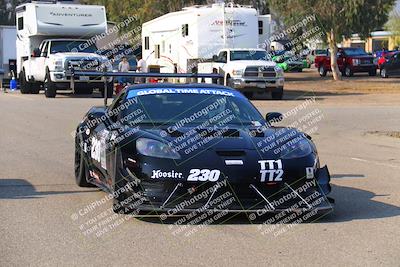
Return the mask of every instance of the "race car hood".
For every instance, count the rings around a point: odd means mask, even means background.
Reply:
[[[206,150],[218,151],[222,152],[237,151],[244,151],[248,150],[255,151],[262,157],[274,159],[280,157],[276,149],[280,148],[276,145],[272,145],[273,141],[278,141],[281,145],[295,138],[302,137],[300,132],[294,129],[277,127],[262,127],[262,130],[256,127],[242,128],[233,126],[222,128],[204,128],[200,129],[189,127],[182,127],[175,131],[168,130],[168,127],[142,127],[138,133],[142,137],[153,139],[166,143],[175,148],[180,153],[183,158],[192,156]],[[271,137],[270,142],[267,141],[267,137]],[[269,146],[271,149],[264,149]]]

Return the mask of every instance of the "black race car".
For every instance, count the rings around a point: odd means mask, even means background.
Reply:
[[[329,173],[327,167],[321,167],[316,149],[311,137],[292,128],[275,127],[272,122],[280,121],[283,116],[279,113],[268,113],[265,119],[257,110],[240,92],[224,86],[200,84],[145,84],[128,87],[117,96],[109,107],[92,107],[77,128],[75,152],[75,173],[77,185],[84,187],[95,185],[112,194],[114,198],[113,209],[117,212],[171,216],[199,212],[222,210],[235,213],[248,212],[266,213],[288,211],[317,211],[321,213],[332,211],[331,199],[325,196],[331,191]]]

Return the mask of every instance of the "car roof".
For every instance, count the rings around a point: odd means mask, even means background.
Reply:
[[[166,83],[155,83],[147,84],[149,83],[145,84],[142,84],[130,86],[126,89],[127,92],[131,90],[158,88],[156,89],[165,88],[183,88],[187,89],[192,88],[213,89],[217,89],[234,90],[235,92],[235,89],[228,87],[220,85],[215,84],[197,83],[186,84]]]

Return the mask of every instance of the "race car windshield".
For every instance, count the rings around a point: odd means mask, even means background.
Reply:
[[[268,55],[266,51],[256,51],[252,50],[254,51],[233,51],[230,53],[230,57],[231,61],[242,60],[266,60],[268,59]]]
[[[97,49],[98,48],[94,45],[88,45],[87,42],[83,41],[52,41],[51,44],[51,48],[50,50],[51,54],[59,53],[72,52],[96,53]]]
[[[182,126],[190,126],[202,124],[209,126],[217,125],[222,126],[230,124],[239,125],[247,125],[260,126],[265,123],[263,118],[259,112],[243,97],[236,97],[217,95],[193,94],[156,94],[150,95],[137,96],[133,102],[120,114],[122,123],[130,125],[135,124],[146,124],[165,125],[178,123],[182,123]],[[138,114],[133,117],[132,114]]]

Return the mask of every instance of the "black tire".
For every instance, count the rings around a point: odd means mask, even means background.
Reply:
[[[372,77],[377,75],[377,70],[375,69],[370,71],[369,72],[369,76],[371,76]]]
[[[107,98],[112,98],[114,89],[114,83],[112,82],[108,83],[107,84]],[[100,92],[102,97],[104,98],[105,95],[104,88],[100,88]]]
[[[94,187],[96,186],[92,184],[87,181],[88,174],[88,170],[87,163],[84,157],[84,153],[80,145],[80,140],[77,136],[75,139],[75,155],[74,164],[75,178],[76,184],[80,187]]]
[[[321,77],[325,77],[327,74],[327,70],[323,67],[325,66],[320,66],[318,69],[319,74]]]
[[[389,78],[388,73],[387,75],[387,70],[384,68],[380,70],[380,76],[383,78]]]
[[[46,98],[54,98],[56,95],[56,88],[54,84],[51,80],[50,74],[48,70],[47,69],[44,82],[44,86],[45,94]]]
[[[93,88],[91,87],[83,87],[81,88],[75,88],[75,94],[80,95],[88,94],[92,94],[93,92]]]
[[[253,92],[245,92],[242,94],[244,94],[246,98],[251,99],[253,98],[254,94]]]
[[[271,94],[273,100],[282,100],[283,96],[283,88],[279,89],[281,90],[272,91]]]
[[[19,75],[20,90],[22,94],[30,94],[32,91],[31,83],[27,82],[24,70],[22,70]]]
[[[352,77],[354,74],[350,67],[346,66],[345,70],[344,71],[346,77]]]

